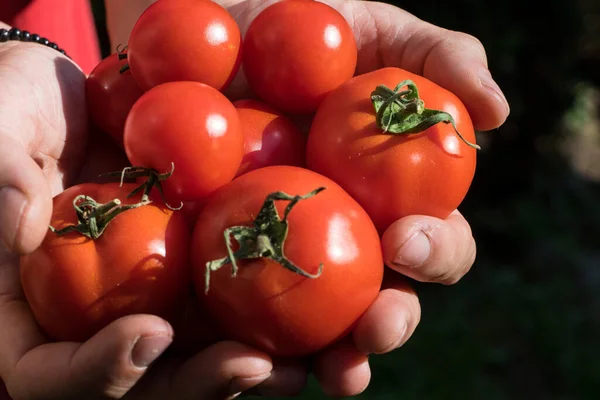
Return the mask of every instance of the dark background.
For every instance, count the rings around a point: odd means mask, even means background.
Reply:
[[[478,246],[478,256],[473,270],[459,283],[450,287],[416,284],[423,310],[422,321],[412,339],[401,349],[392,354],[372,358],[372,384],[358,399],[600,399],[600,118],[600,0],[496,1],[474,0],[418,1],[390,1],[436,25],[473,34],[482,41],[488,53],[490,69],[511,104],[511,117],[499,130],[479,134],[479,142],[483,145],[473,186],[461,209],[471,223]],[[315,399],[324,397],[312,380],[301,398]],[[103,27],[101,11],[98,26]]]

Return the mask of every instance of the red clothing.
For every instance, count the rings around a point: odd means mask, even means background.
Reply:
[[[0,20],[19,29],[38,34],[57,44],[60,48],[64,49],[67,53],[86,73],[90,73],[99,61],[101,57],[95,24],[88,0],[0,0]]]

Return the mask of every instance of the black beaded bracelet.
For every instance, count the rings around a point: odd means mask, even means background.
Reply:
[[[51,48],[58,51],[64,55],[66,55],[66,52],[58,47],[58,45],[52,42],[47,39],[36,34],[32,34],[27,31],[22,31],[16,28],[12,28],[8,30],[2,28],[0,31],[0,43],[10,41],[8,40],[13,40],[25,42],[31,42],[38,43]]]

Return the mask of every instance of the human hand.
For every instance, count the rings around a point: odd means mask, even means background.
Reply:
[[[222,399],[260,383],[282,394],[303,386],[304,381],[290,383],[285,374],[288,363],[273,363],[267,355],[235,342],[216,343],[181,361],[172,359],[154,362],[174,339],[173,327],[158,317],[147,315],[128,316],[112,323],[85,343],[64,342],[50,343],[38,326],[28,306],[20,284],[18,257],[37,248],[48,231],[53,196],[72,185],[95,177],[98,173],[120,169],[128,161],[108,137],[88,132],[84,88],[85,76],[77,66],[54,50],[33,43],[7,42],[0,45],[0,142],[0,298],[0,374],[14,400],[29,399],[88,399],[121,398],[144,399],[187,398]]]
[[[403,345],[413,333],[420,319],[420,308],[418,298],[402,275],[419,281],[454,284],[468,272],[474,262],[476,247],[468,222],[456,211],[445,220],[426,216],[411,216],[398,220],[389,227],[382,237],[384,259],[389,267],[382,290],[376,300],[360,320],[350,338],[325,350],[315,357],[312,367],[315,375],[326,393],[333,396],[346,396],[359,394],[368,386],[370,375],[368,355],[387,353]],[[454,93],[465,103],[477,130],[489,130],[500,126],[509,114],[509,105],[488,70],[485,50],[479,41],[470,35],[446,30],[423,21],[396,7],[385,3],[335,0],[324,0],[343,14],[353,28],[359,52],[356,74],[360,74],[383,67],[395,66],[422,75]],[[243,34],[254,18],[265,8],[277,0],[222,0],[221,4],[235,17]],[[228,91],[230,96],[237,97],[248,95],[248,88],[241,72]]]

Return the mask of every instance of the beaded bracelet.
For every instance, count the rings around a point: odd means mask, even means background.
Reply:
[[[64,55],[66,55],[66,52],[58,47],[58,45],[52,42],[47,39],[36,34],[32,34],[27,31],[22,31],[16,28],[12,28],[8,30],[6,29],[0,29],[0,43],[5,42],[11,40],[26,42],[31,42],[38,43],[51,48],[58,51]]]

